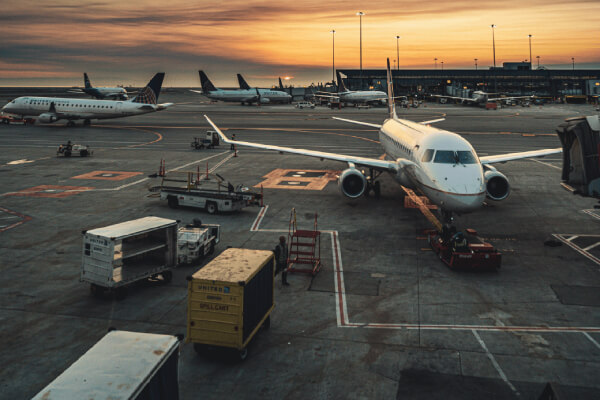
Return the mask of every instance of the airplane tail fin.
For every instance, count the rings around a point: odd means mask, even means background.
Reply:
[[[347,87],[346,87],[339,71],[336,71],[337,78],[338,82],[338,92],[344,92],[348,91]]]
[[[390,117],[394,119],[397,118],[395,107],[395,100],[393,90],[392,71],[391,73],[389,58],[387,60],[387,86],[388,100],[387,98],[388,105],[388,109]]]
[[[200,70],[199,73],[201,85],[203,91],[208,93],[209,92],[215,91],[217,90],[215,86],[212,83],[204,72],[204,71]]]
[[[237,76],[240,89],[249,90],[250,88],[250,87],[241,74],[238,73]]]
[[[87,74],[87,73],[84,72],[84,84],[86,89],[88,89],[92,88],[92,86]]]
[[[157,104],[163,81],[165,73],[161,72],[156,74],[151,80],[138,94],[131,102],[137,103],[148,104]]]
[[[283,91],[284,90],[284,86],[283,86],[281,78],[279,76],[279,89]]]

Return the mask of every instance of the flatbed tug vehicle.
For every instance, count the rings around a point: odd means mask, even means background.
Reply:
[[[241,184],[235,187],[219,175],[215,174],[215,179],[206,179],[207,175],[202,175],[198,172],[171,172],[163,176],[161,185],[150,188],[151,196],[157,195],[163,200],[167,200],[169,207],[174,208],[181,206],[195,207],[203,209],[210,214],[215,214],[219,212],[230,212],[254,205],[259,206],[262,202],[263,194],[252,191]],[[181,186],[182,182],[186,186]]]
[[[191,142],[190,147],[197,150],[206,148],[211,149],[220,144],[220,140],[218,135],[216,131],[208,130],[204,138],[202,137],[194,137],[194,140]]]
[[[436,230],[427,230],[428,241],[433,250],[444,263],[451,269],[499,269],[501,265],[501,254],[489,243],[482,240],[474,229],[466,229],[462,232],[455,233],[454,231],[443,229],[443,233]],[[465,242],[464,246],[457,246],[457,241],[460,240],[460,235],[464,236]]]
[[[63,156],[64,157],[70,157],[73,155],[78,155],[81,157],[85,157],[93,155],[93,151],[91,149],[89,145],[72,144],[69,140],[68,143],[59,145],[57,152],[57,157]]]

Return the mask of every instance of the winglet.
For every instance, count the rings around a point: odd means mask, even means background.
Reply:
[[[223,142],[228,144],[232,143],[232,141],[228,139],[224,133],[219,129],[207,115],[204,115],[205,118],[212,127],[218,134]]]
[[[204,72],[204,71],[200,70],[199,73],[202,90],[207,93],[209,93],[217,90],[215,86],[212,83]]]
[[[148,104],[157,104],[165,74],[164,72],[158,72],[151,80],[139,93],[131,102],[137,103]]]
[[[395,100],[393,91],[393,87],[392,74],[391,72],[389,58],[387,58],[387,78],[388,106],[388,110],[390,118],[397,119],[397,116],[395,108]]]
[[[251,89],[247,82],[245,80],[242,76],[242,75],[238,73],[237,75],[238,81],[241,90],[242,89],[247,90]]]

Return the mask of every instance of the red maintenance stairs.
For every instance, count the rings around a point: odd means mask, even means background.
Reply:
[[[288,253],[288,272],[295,272],[306,273],[315,276],[321,268],[320,247],[320,239],[321,233],[317,228],[317,214],[315,213],[313,230],[301,230],[297,229],[296,211],[294,207],[291,211],[288,233],[289,252]]]

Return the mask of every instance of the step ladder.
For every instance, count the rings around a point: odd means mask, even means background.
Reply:
[[[288,233],[288,240],[289,246],[287,266],[289,272],[297,272],[310,274],[314,277],[321,268],[320,247],[320,236],[321,232],[317,230],[317,215],[315,212],[314,225],[314,230],[301,230],[297,229],[296,209],[292,207],[290,218]]]

